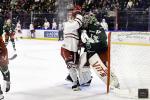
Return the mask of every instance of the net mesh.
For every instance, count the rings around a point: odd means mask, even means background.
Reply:
[[[117,32],[115,33],[111,33],[111,47],[110,60],[111,58],[110,65],[112,69],[113,69],[119,80],[121,89],[135,89],[144,88],[149,88],[150,90],[150,52],[149,54],[150,48],[150,33],[146,32]]]

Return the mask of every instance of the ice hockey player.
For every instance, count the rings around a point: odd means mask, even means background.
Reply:
[[[6,22],[4,26],[5,38],[5,44],[7,47],[9,40],[10,37],[10,41],[12,42],[12,44],[14,51],[16,51],[15,42],[15,25],[13,24],[12,23],[10,19],[6,20]]]
[[[72,89],[75,91],[80,90],[79,86],[77,71],[77,65],[76,60],[77,62],[77,56],[79,41],[78,29],[82,26],[82,22],[83,16],[77,12],[73,10],[68,13],[68,18],[67,22],[64,23],[64,43],[61,48],[61,55],[65,61],[69,72],[71,79],[72,77],[73,83]]]
[[[85,19],[84,17],[84,25],[86,25],[85,30],[83,30],[81,37],[83,44],[84,42],[85,52],[82,54],[81,59],[79,66],[80,69],[84,69],[82,67],[88,62],[92,67],[100,79],[105,83],[107,83],[107,68],[104,63],[101,59],[99,55],[105,52],[106,52],[107,48],[107,38],[106,34],[104,30],[100,24],[97,20],[94,14],[93,13],[89,13]],[[117,78],[115,74],[111,71],[110,80],[110,85],[113,87],[119,88],[117,87],[119,87],[119,83]]]
[[[3,28],[4,20],[2,16],[0,14],[0,70],[2,73],[3,77],[6,87],[5,92],[8,92],[10,89],[10,73],[8,67],[8,62],[9,64],[8,57],[7,48],[6,47],[2,37],[3,31],[2,32]],[[0,100],[2,100],[4,98],[3,93],[1,89],[1,85],[0,88]]]
[[[79,84],[81,86],[90,86],[91,80],[92,82],[92,77],[89,65],[87,62],[84,66],[84,68],[80,69],[78,66],[77,71]],[[80,60],[80,55],[82,55],[84,48],[83,50],[81,39],[81,35],[84,24],[83,23],[82,27],[79,28],[77,32],[78,32],[79,40],[78,48],[78,52],[76,56],[77,56],[77,63],[76,64],[78,65]],[[78,6],[76,6],[75,11],[81,14],[81,8]],[[69,74],[66,78],[67,81],[73,82],[72,78],[71,78]]]

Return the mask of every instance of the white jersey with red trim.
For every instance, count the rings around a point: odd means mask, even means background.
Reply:
[[[21,30],[21,26],[20,23],[17,23],[16,28],[16,30]]]
[[[63,30],[64,34],[64,45],[63,43],[62,47],[70,51],[77,52],[78,48],[79,39],[78,30],[81,26],[82,24],[82,16],[78,14],[74,20],[67,20],[69,21],[65,22],[63,28],[64,26],[64,32]]]

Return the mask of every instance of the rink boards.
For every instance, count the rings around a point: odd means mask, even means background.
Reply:
[[[46,30],[42,29],[44,30],[36,29],[35,32],[35,37],[38,38],[58,38],[58,30]],[[23,38],[30,38],[31,37],[31,33],[29,29],[23,29],[22,32],[22,34],[21,34]]]

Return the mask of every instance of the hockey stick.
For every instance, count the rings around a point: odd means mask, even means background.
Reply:
[[[11,57],[7,59],[11,60],[14,60],[17,56],[17,54],[15,54]]]

